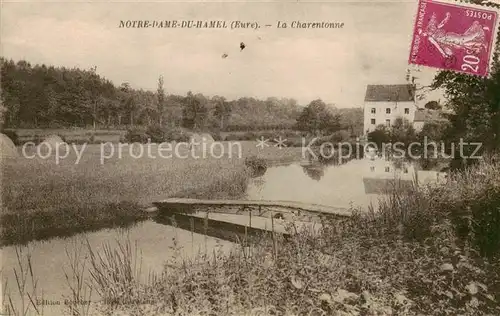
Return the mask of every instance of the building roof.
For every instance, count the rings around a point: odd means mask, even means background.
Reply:
[[[393,179],[371,178],[363,178],[363,181],[366,194],[386,194],[392,191],[397,188],[402,189],[410,189],[413,185],[413,180]]]
[[[442,112],[437,110],[421,109],[419,109],[419,110],[415,112],[414,122],[420,122],[437,121],[444,120],[446,119],[442,116]]]
[[[365,101],[370,102],[385,102],[389,101],[394,102],[406,102],[415,100],[415,96],[416,86],[413,84],[398,84],[394,85],[368,85],[366,91],[365,97]]]

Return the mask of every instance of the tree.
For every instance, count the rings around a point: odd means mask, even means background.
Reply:
[[[216,96],[212,98],[212,100],[215,104],[214,111],[214,115],[219,121],[219,127],[222,131],[228,125],[230,116],[231,116],[231,107],[230,103],[226,101],[224,97]]]
[[[419,137],[422,143],[426,136],[429,142],[430,141],[440,142],[445,140],[448,129],[451,127],[449,122],[441,122],[431,121],[425,123],[422,129],[418,134]]]
[[[3,95],[1,87],[0,88],[0,130],[3,128],[5,120],[5,115],[7,111],[7,109],[4,105]]]
[[[92,69],[91,67],[90,75],[91,87],[91,96],[93,108],[92,113],[93,127],[94,131],[96,128],[96,124],[98,120],[98,113],[99,109],[103,104],[102,99],[99,92],[100,84],[100,79],[96,72],[97,67],[95,65]]]
[[[434,110],[441,110],[442,108],[442,107],[439,102],[435,101],[429,101],[423,106],[427,109]]]
[[[157,97],[157,110],[159,122],[160,125],[162,125],[163,119],[165,100],[164,81],[163,76],[160,76],[158,80]]]
[[[153,118],[159,117],[158,110],[158,101],[157,94],[149,91],[140,90],[137,94],[137,101],[140,106],[140,122],[149,126],[153,124],[158,124],[160,122],[155,120],[153,123]]]
[[[322,100],[318,99],[313,101],[305,108],[303,110],[299,117],[298,117],[296,126],[300,130],[309,132],[315,134],[315,135],[328,133],[332,133],[340,129],[340,115],[332,113],[332,110],[328,108]]]
[[[406,119],[399,117],[397,117],[388,132],[392,143],[400,142],[406,145],[408,145],[412,142],[416,141],[417,137],[416,136],[416,132],[412,124]]]
[[[4,126],[17,127],[18,120],[20,109],[20,105],[19,98],[11,93],[7,92],[8,91],[3,90],[0,96],[2,100],[2,105],[4,109],[3,116],[3,120]]]
[[[125,82],[120,87],[121,96],[120,99],[121,99],[120,106],[129,116],[129,123],[130,125],[134,125],[134,115],[136,108],[136,101],[135,103],[133,92],[131,88],[129,83]],[[121,122],[121,115],[119,118],[120,124]]]
[[[57,93],[56,93],[52,87],[53,86],[47,86],[45,90],[46,101],[47,103],[46,111],[43,113],[46,118],[47,122],[53,120],[53,118],[57,117],[57,112],[59,108],[59,102]]]
[[[462,138],[467,142],[480,141],[489,148],[499,148],[500,140],[500,117],[499,113],[500,95],[500,73],[494,72],[490,78],[481,78],[459,73],[454,73],[447,71],[443,71],[438,74],[434,80],[433,85],[436,88],[443,88],[447,99],[446,106],[454,112],[447,116],[452,125],[450,140],[457,141]]]
[[[188,92],[185,101],[182,115],[183,117],[183,126],[187,128],[191,128],[196,130],[204,127],[205,122],[207,118],[208,111],[205,105],[197,98],[190,92]]]
[[[363,108],[342,108],[335,111],[340,115],[341,119],[340,123],[342,128],[349,130],[350,134],[354,136],[358,136],[363,134]]]
[[[187,101],[186,96],[174,95],[166,95],[163,91],[163,78],[158,80],[158,86],[152,91],[135,90],[127,83],[117,87],[110,81],[98,75],[95,67],[86,70],[42,65],[33,65],[23,60],[17,61],[0,58],[0,83],[3,105],[7,110],[4,116],[5,126],[13,128],[53,127],[58,126],[62,128],[74,126],[85,127],[89,125],[119,126],[124,124],[143,125],[157,124],[160,118],[163,124],[168,123],[178,126],[182,125],[184,108]],[[295,100],[270,98],[266,100],[246,97],[220,104],[199,93],[193,96],[200,102],[200,109],[206,108],[212,121],[211,126],[221,126],[227,130],[233,128],[241,130],[255,129],[288,128],[292,127],[301,109]],[[207,123],[198,115],[197,126],[206,125]]]
[[[381,124],[377,126],[375,130],[369,133],[368,136],[369,141],[375,143],[380,149],[385,144],[390,144],[394,145],[397,143],[403,143],[406,147],[412,142],[416,141],[417,139],[416,131],[412,125],[408,120],[401,118],[396,118],[394,122],[391,127],[387,127]]]
[[[383,147],[381,146],[390,142],[390,137],[389,132],[384,125],[378,125],[375,130],[369,133],[368,134],[368,138],[369,142],[372,142],[376,144],[379,149]]]

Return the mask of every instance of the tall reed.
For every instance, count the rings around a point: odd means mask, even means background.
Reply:
[[[65,246],[65,251],[69,267],[65,269],[63,266],[63,271],[68,289],[70,294],[66,306],[68,314],[72,316],[86,316],[90,315],[91,309],[91,304],[93,289],[93,285],[86,280],[87,262],[83,240],[74,240],[71,249]]]
[[[10,287],[9,279],[4,278],[3,296],[2,300],[3,304],[2,308],[9,315],[22,316],[31,315],[43,315],[43,305],[36,304],[39,298],[43,300],[43,291],[41,296],[38,296],[39,292],[38,281],[33,272],[32,250],[30,248],[21,246],[15,247],[16,259],[16,267],[13,268],[14,279],[13,288]]]

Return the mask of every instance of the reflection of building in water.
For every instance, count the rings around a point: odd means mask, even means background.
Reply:
[[[435,183],[439,183],[444,180],[444,173],[434,171],[418,170],[415,165],[408,162],[398,161],[393,161],[382,159],[378,159],[376,160],[367,160],[366,169],[364,173],[363,181],[366,194],[382,194],[395,189],[396,188],[401,188],[403,189],[412,187],[414,184],[425,185]]]

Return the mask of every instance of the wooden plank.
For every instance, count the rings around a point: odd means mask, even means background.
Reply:
[[[205,218],[208,214],[209,220],[213,220],[233,224],[241,225],[245,225],[249,227],[259,229],[265,231],[272,231],[273,220],[274,222],[274,231],[281,233],[287,233],[286,225],[289,223],[284,220],[276,219],[272,220],[272,217],[268,218],[258,216],[253,218],[252,219],[252,223],[247,222],[249,218],[245,215],[237,215],[222,213],[213,213],[199,212],[201,213],[191,214],[188,216],[199,218]],[[322,227],[321,223],[310,221],[295,221],[294,224],[298,230],[306,229],[318,231]]]
[[[174,198],[171,198],[152,203],[160,209],[164,208],[171,209],[182,209],[187,212],[189,208],[194,207],[206,206],[213,207],[224,207],[253,206],[261,208],[262,206],[267,207],[273,207],[291,209],[301,211],[326,214],[347,217],[351,216],[351,212],[347,209],[342,207],[337,207],[288,201],[251,200],[206,200],[196,199]]]
[[[271,237],[271,233],[267,230],[227,222],[180,214],[174,214],[171,216],[157,216],[154,220],[158,223],[169,225],[185,230],[204,235],[230,241],[236,243],[242,242],[245,244],[257,241],[266,236]],[[285,238],[289,238],[289,235],[285,233],[276,233],[281,235]]]

